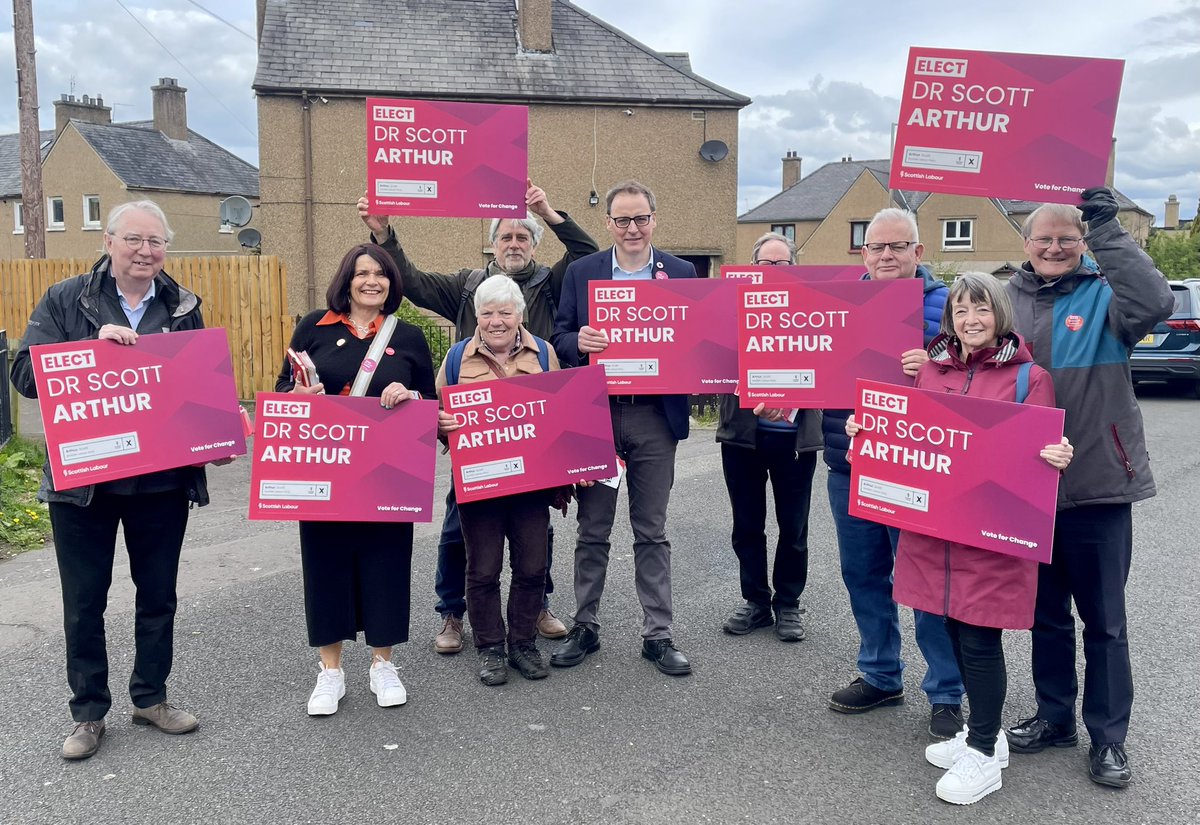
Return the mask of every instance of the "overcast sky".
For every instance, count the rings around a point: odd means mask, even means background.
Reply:
[[[740,116],[739,213],[779,191],[781,157],[792,148],[803,158],[804,174],[848,154],[858,159],[887,157],[891,125],[898,113],[907,50],[910,45],[1121,58],[1126,65],[1117,125],[1117,187],[1161,219],[1167,194],[1179,196],[1183,217],[1194,216],[1200,192],[1200,5],[1196,0],[1140,0],[1124,3],[1048,3],[1043,0],[1010,0],[1000,5],[938,0],[901,5],[880,0],[860,0],[852,5],[831,0],[578,0],[578,5],[658,51],[689,51],[696,73],[755,100]],[[34,6],[42,128],[53,128],[53,100],[63,93],[103,97],[118,121],[151,118],[150,88],[160,76],[174,76],[186,87],[190,127],[257,164],[257,119],[251,85],[255,68],[254,1],[242,0],[37,0]],[[0,133],[17,132],[15,69],[10,15],[0,15]],[[206,7],[229,25],[197,8]]]

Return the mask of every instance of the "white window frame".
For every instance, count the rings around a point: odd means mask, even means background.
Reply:
[[[865,244],[865,236],[869,221],[850,221],[850,251],[860,251]],[[855,231],[856,227],[861,227],[861,237],[859,243],[855,244]]]
[[[951,218],[942,220],[942,251],[972,251],[974,247],[974,218]],[[966,231],[965,236],[962,231],[965,227]]]
[[[82,228],[85,230],[98,230],[102,229],[102,215],[100,207],[100,195],[83,195],[82,199],[83,217]],[[96,213],[97,217],[93,220],[90,216],[89,204],[94,201],[96,205]]]
[[[19,200],[13,202],[14,229],[12,234],[24,234],[25,230],[23,220],[23,202]]]
[[[793,243],[795,243],[795,224],[775,224],[771,226],[770,231],[784,236]]]
[[[62,196],[49,196],[46,201],[46,231],[65,231],[65,204]],[[57,202],[59,215],[61,213],[63,220],[55,222],[52,218],[55,213],[55,202]]]

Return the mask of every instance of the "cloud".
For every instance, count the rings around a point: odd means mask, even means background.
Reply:
[[[162,77],[175,77],[187,90],[188,126],[252,163],[257,163],[257,122],[254,98],[250,88],[256,63],[255,43],[188,3],[178,2],[169,8],[128,6],[137,22],[118,6],[110,4],[103,15],[96,14],[94,4],[55,2],[35,7],[35,39],[41,128],[54,128],[54,101],[64,94],[99,96],[112,108],[114,122],[152,119],[151,87]],[[214,11],[247,32],[254,32],[253,4],[238,3],[226,9],[213,2]],[[11,31],[0,33],[0,48],[10,56],[0,59],[0,83],[10,82],[15,89],[15,61]],[[19,128],[15,105],[0,112],[0,132],[15,132]]]
[[[863,84],[838,80],[828,81],[818,74],[806,87],[762,97],[741,113],[739,145],[740,205],[747,202],[753,207],[780,190],[780,160],[788,150],[796,150],[803,159],[802,172],[807,175],[821,165],[848,155],[861,159],[887,157],[892,124],[899,109],[900,99],[879,94]]]

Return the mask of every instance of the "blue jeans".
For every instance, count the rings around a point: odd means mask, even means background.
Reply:
[[[440,615],[450,614],[461,618],[466,612],[466,550],[455,492],[452,484],[446,498],[446,507],[441,536],[439,542],[437,566],[435,576],[435,592],[438,598],[434,611]],[[542,603],[544,609],[549,609],[553,584],[550,572],[554,534],[552,524],[547,531],[547,569]]]
[[[898,691],[903,687],[902,676],[904,664],[900,657],[901,644],[897,606],[892,597],[892,577],[899,530],[849,515],[850,475],[830,470],[827,483],[830,505],[837,532],[842,575],[860,635],[860,647],[857,665],[867,682],[882,691]],[[943,617],[914,609],[916,640],[928,666],[921,686],[932,704],[961,704],[964,689]]]

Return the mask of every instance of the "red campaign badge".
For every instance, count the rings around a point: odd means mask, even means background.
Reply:
[[[1082,328],[1084,324],[1084,320],[1082,316],[1075,314],[1071,314],[1065,320],[1065,326],[1070,330],[1074,332]]]
[[[385,350],[386,355],[391,356],[395,354],[395,349],[389,346]]]
[[[666,279],[669,277],[664,269],[664,264],[660,261],[655,263],[655,270],[654,278],[658,280]]]
[[[369,358],[362,361],[362,370],[367,373],[371,373],[375,370],[377,365],[375,361]]]

